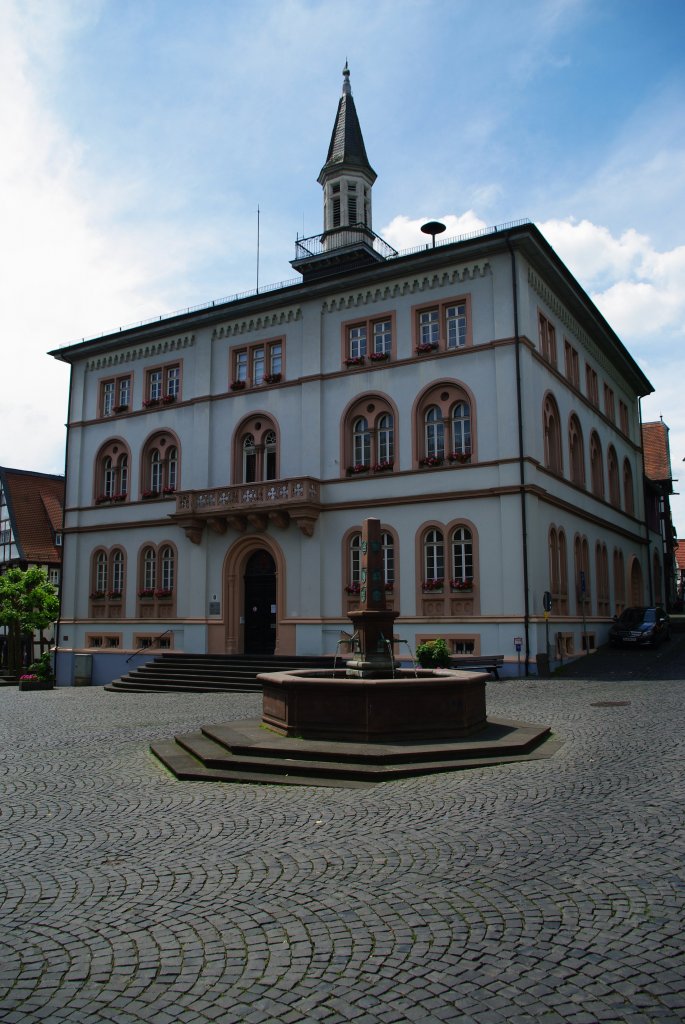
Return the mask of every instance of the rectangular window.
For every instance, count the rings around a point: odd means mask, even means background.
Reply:
[[[599,407],[598,377],[596,371],[588,364],[586,364],[586,378],[587,398],[594,406]]]
[[[414,307],[413,312],[414,321],[413,326],[415,348],[418,355],[435,350],[439,350],[455,352],[472,345],[470,317],[470,295],[448,299],[430,306]]]
[[[395,313],[387,313],[380,316],[361,320],[343,322],[341,326],[342,362],[349,367],[357,362],[382,363],[393,358],[395,330]]]
[[[612,423],[615,423],[615,400],[613,391],[606,383],[604,386],[604,399],[605,413]]]
[[[232,377],[231,386],[232,390],[241,390],[246,387],[256,387],[271,384],[278,383],[282,377],[284,358],[284,340],[279,338],[272,341],[263,341],[251,346],[234,350],[231,357],[232,361],[231,367]]]
[[[349,357],[353,359],[365,356],[367,351],[367,333],[366,324],[361,325],[349,328]]]
[[[539,322],[539,333],[540,347],[543,358],[549,363],[556,368],[557,364],[556,337],[556,332],[554,327],[550,321],[540,312],[538,316]]]
[[[126,375],[102,381],[100,387],[100,415],[104,417],[125,411],[130,404],[131,376]]]
[[[108,416],[113,414],[115,394],[115,381],[108,381],[103,384],[102,401],[102,416]]]
[[[180,386],[180,367],[174,366],[167,369],[166,374],[166,383],[165,392],[167,396],[178,397]]]
[[[383,354],[390,355],[392,347],[392,326],[390,320],[377,321],[373,325],[373,350],[375,354]]]
[[[121,409],[127,408],[130,404],[131,386],[131,378],[128,376],[119,379],[118,386],[118,404]]]
[[[577,350],[567,341],[565,341],[564,349],[565,361],[565,371],[566,377],[569,383],[578,390],[580,389],[579,366],[579,359]]]
[[[172,403],[180,397],[181,371],[180,363],[165,366],[152,368],[147,371],[146,380],[145,396],[143,406]]]
[[[163,377],[162,370],[154,370],[149,373],[148,382],[148,397],[153,401],[161,399],[162,395]]]

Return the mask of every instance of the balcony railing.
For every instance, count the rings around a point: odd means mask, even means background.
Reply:
[[[384,240],[364,225],[360,225],[346,228],[336,229],[326,233],[296,240],[296,261],[324,255],[349,247],[357,247],[361,242],[383,259],[387,259],[398,255],[397,251]]]
[[[176,494],[176,512],[171,518],[182,526],[191,541],[199,543],[206,524],[217,533],[225,533],[229,527],[243,533],[249,525],[258,531],[265,531],[271,522],[279,528],[287,528],[293,520],[304,535],[311,536],[320,511],[320,485],[318,480],[310,477],[292,478],[236,485],[204,490],[182,491]]]

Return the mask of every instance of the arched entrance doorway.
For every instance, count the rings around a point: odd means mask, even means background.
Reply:
[[[276,639],[276,567],[273,557],[266,549],[258,549],[250,555],[245,565],[244,582],[244,653],[249,654],[272,655],[275,649]]]

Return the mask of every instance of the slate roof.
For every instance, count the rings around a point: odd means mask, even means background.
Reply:
[[[655,482],[672,482],[668,428],[662,420],[656,422],[642,423],[642,433],[645,467],[645,474],[648,480]]]
[[[319,176],[319,183],[328,171],[339,168],[343,165],[365,169],[375,182],[376,175],[369,163],[357,113],[349,82],[349,70],[346,66],[343,72],[344,77],[343,92],[339,102],[326,160]]]
[[[47,564],[60,564],[62,547],[55,546],[55,533],[62,531],[65,480],[63,476],[50,475],[0,467],[0,482],[4,491],[15,541],[22,560],[30,563]]]

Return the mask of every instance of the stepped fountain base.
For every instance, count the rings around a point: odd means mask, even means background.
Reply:
[[[336,670],[303,670],[260,674],[258,678],[263,684],[262,724],[282,736],[346,741],[358,743],[445,739],[468,736],[483,730],[487,724],[485,697],[487,674],[444,670],[397,670],[395,676],[383,678],[359,678],[349,676],[347,668]]]

